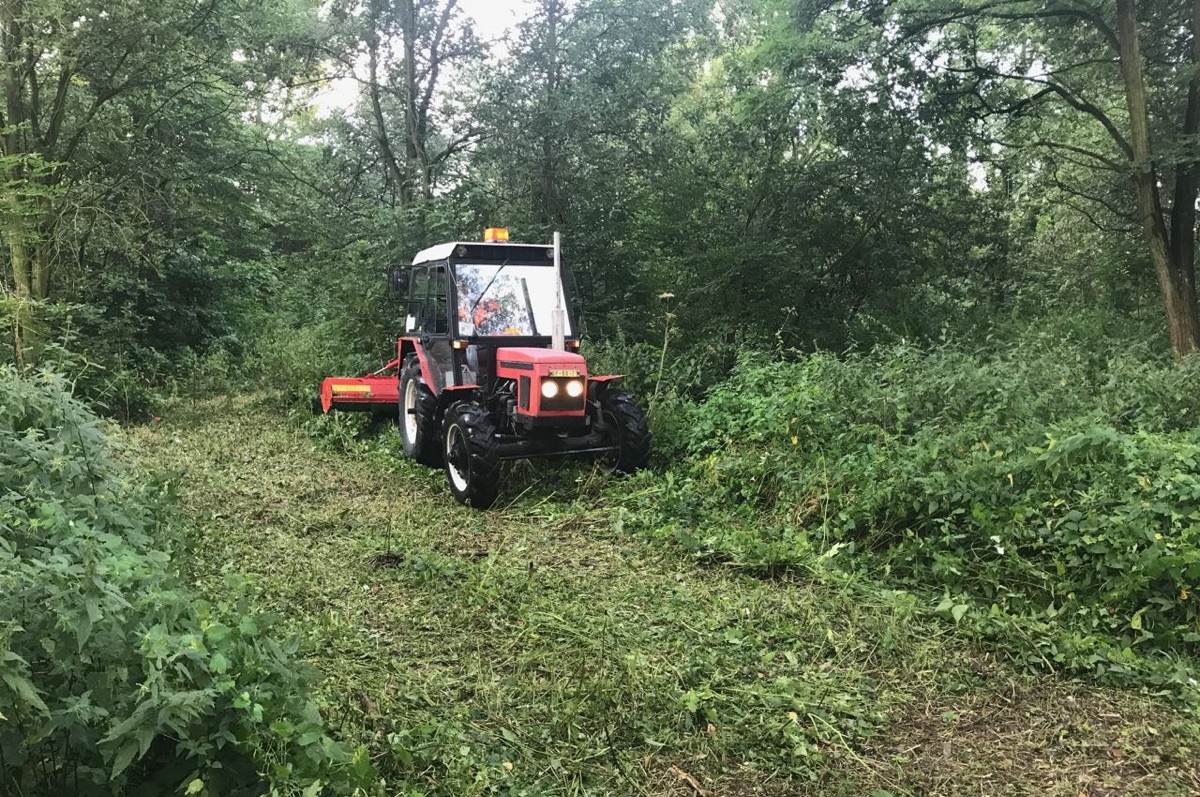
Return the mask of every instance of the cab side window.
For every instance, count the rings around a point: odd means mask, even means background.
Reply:
[[[410,332],[419,331],[426,331],[425,319],[427,314],[425,308],[429,287],[429,268],[424,266],[413,267],[411,278],[406,324],[406,331]]]
[[[426,330],[433,334],[449,334],[448,305],[448,292],[447,271],[445,265],[440,265],[430,269],[430,279],[429,300],[426,306],[428,317]]]

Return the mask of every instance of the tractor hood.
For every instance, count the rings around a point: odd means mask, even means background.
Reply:
[[[525,365],[552,367],[579,370],[582,377],[586,372],[586,365],[585,360],[580,354],[543,348],[527,347],[502,347],[497,349],[496,355],[498,367],[504,368],[510,363],[521,363]],[[530,370],[521,366],[516,366],[520,370]]]
[[[517,387],[517,415],[529,417],[584,417],[586,406],[587,369],[585,360],[580,354],[543,348],[521,347],[501,348],[496,350],[496,373],[499,378],[515,380]]]

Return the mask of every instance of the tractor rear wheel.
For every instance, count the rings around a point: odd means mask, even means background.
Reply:
[[[444,432],[444,444],[442,449],[449,486],[456,500],[473,508],[484,509],[491,507],[497,498],[500,474],[499,448],[494,425],[484,410],[478,404],[467,403],[458,405],[448,414]]]
[[[600,415],[608,439],[614,450],[605,457],[605,461],[616,473],[629,474],[644,467],[648,462],[651,443],[651,436],[646,415],[630,394],[618,391],[604,390],[599,397],[597,402]]]
[[[405,456],[432,467],[440,465],[440,448],[436,421],[437,401],[429,387],[424,384],[419,363],[415,356],[411,355],[405,359],[399,377],[399,431]]]

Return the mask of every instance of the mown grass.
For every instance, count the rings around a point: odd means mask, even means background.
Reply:
[[[132,446],[147,466],[176,471],[191,544],[187,571],[202,593],[220,593],[228,571],[251,575],[262,607],[275,610],[302,640],[301,651],[325,676],[320,688],[330,723],[351,744],[365,743],[384,778],[382,794],[618,794],[1190,794],[1200,787],[1193,756],[1196,726],[1179,711],[1133,695],[1015,671],[962,641],[908,595],[818,570],[766,579],[725,567],[701,567],[681,549],[626,534],[600,479],[582,468],[521,468],[500,512],[478,513],[453,505],[440,475],[398,460],[391,431],[346,453],[315,445],[298,426],[246,400],[179,407],[159,424],[130,431]]]

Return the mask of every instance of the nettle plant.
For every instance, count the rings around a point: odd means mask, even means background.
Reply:
[[[97,419],[72,397],[62,379],[51,375],[23,378],[11,369],[0,369],[0,794],[106,794],[130,792],[208,794],[262,793],[266,784],[278,791],[345,789],[370,767],[362,755],[350,755],[328,737],[316,705],[306,696],[310,671],[296,660],[294,645],[272,637],[269,619],[248,610],[246,585],[233,582],[229,601],[214,606],[197,599],[174,574],[169,553],[168,508],[163,485],[140,483],[117,463]]]
[[[1117,352],[1105,353],[1059,341],[1033,340],[1013,343],[990,352],[896,346],[844,357],[819,354],[786,363],[746,358],[728,381],[689,411],[684,435],[659,442],[678,451],[662,501],[648,519],[700,553],[759,567],[804,566],[819,560],[866,568],[945,595],[945,612],[956,621],[998,614],[1043,620],[1082,638],[1102,638],[1120,649],[1192,654],[1200,648],[1200,399],[1195,389],[1200,360],[1177,364]],[[1102,657],[1080,661],[1087,667],[1108,667]]]

